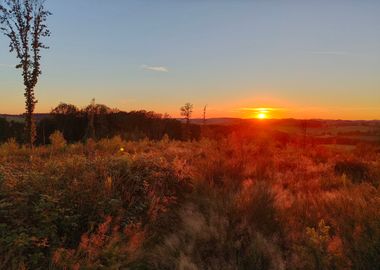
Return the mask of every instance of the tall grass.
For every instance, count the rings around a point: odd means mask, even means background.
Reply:
[[[167,137],[157,142],[146,140],[127,142],[118,137],[97,142],[90,140],[83,144],[67,144],[60,133],[51,136],[51,145],[38,147],[32,150],[22,147],[12,140],[0,146],[0,269],[376,269],[380,263],[380,199],[379,190],[380,154],[375,151],[339,151],[321,146],[300,149],[296,144],[284,146],[236,135],[216,141],[208,140],[189,142],[170,141]]]

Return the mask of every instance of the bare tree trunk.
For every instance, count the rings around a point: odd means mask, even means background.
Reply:
[[[32,115],[29,111],[25,116],[26,120],[26,128],[25,126],[27,137],[27,142],[30,148],[33,148],[34,144],[36,140],[36,125],[35,120],[33,117],[33,113]]]
[[[25,104],[26,113],[25,114],[25,126],[27,138],[27,142],[32,149],[36,139],[36,127],[35,120],[33,117],[34,110],[36,102],[33,89],[31,89],[27,87],[24,95],[26,99]]]

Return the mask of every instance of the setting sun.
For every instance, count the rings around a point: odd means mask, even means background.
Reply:
[[[269,118],[269,112],[273,109],[269,108],[253,108],[254,112],[253,118],[260,119],[265,119]]]
[[[240,109],[242,113],[243,117],[251,119],[259,119],[263,120],[264,119],[268,119],[272,118],[275,114],[273,113],[280,109],[276,108],[268,107],[246,107],[244,108],[240,108]]]
[[[259,113],[257,116],[258,119],[266,119],[267,117],[266,113],[262,112],[263,113]]]

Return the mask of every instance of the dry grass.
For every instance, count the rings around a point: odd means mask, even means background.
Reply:
[[[301,149],[296,145],[278,145],[234,135],[221,141],[206,140],[190,142],[169,141],[167,137],[158,142],[144,140],[137,142],[125,142],[119,138],[89,141],[85,144],[66,144],[60,134],[53,134],[51,146],[38,147],[32,151],[11,141],[0,146],[0,262],[2,269],[102,269],[376,269],[380,263],[380,153],[362,146],[351,151],[344,151],[318,146]]]

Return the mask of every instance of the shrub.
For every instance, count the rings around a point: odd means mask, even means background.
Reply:
[[[17,153],[20,147],[14,138],[11,138],[5,143],[1,145],[0,146],[0,156],[6,157],[9,158],[14,156],[18,154]]]
[[[367,165],[365,163],[357,161],[349,160],[345,160],[347,161],[338,161],[335,165],[334,169],[336,174],[341,175],[345,174],[348,177],[355,183],[360,183],[369,179],[370,178],[369,169]]]
[[[339,250],[331,245],[329,245],[332,240],[330,233],[330,226],[326,225],[324,220],[322,219],[315,228],[306,227],[306,234],[307,240],[305,245],[309,252],[312,259],[307,263],[311,264],[313,269],[318,269],[322,270],[329,269],[335,269],[340,268],[338,264],[339,260],[337,255],[339,254]],[[328,247],[331,246],[331,248]]]
[[[66,141],[63,136],[63,135],[60,131],[56,131],[49,136],[49,137],[53,151],[58,151],[63,149],[66,145]]]
[[[101,223],[93,233],[86,233],[82,235],[79,246],[75,249],[70,249],[60,248],[55,251],[52,259],[54,266],[65,269],[128,269],[133,265],[134,261],[138,255],[138,252],[143,241],[143,235],[138,226],[133,226],[131,225],[125,228],[124,233],[120,232],[119,227],[109,215],[102,224]]]
[[[244,220],[247,226],[252,226],[255,230],[268,237],[273,237],[275,234],[280,235],[281,231],[278,214],[275,205],[275,198],[270,186],[265,182],[254,182],[249,179],[242,183],[242,190],[237,196],[237,212]]]

